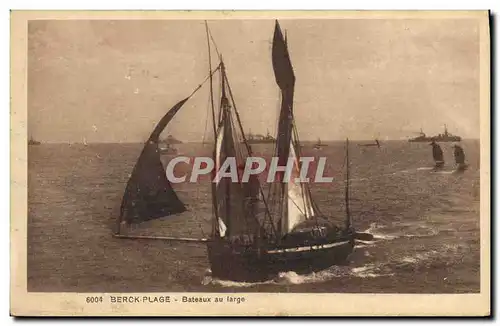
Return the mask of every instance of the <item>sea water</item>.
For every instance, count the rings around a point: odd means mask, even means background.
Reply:
[[[142,148],[142,144],[91,144],[87,145],[47,144],[28,147],[28,291],[133,292],[215,291],[220,292],[248,291],[283,292],[387,292],[420,293],[443,292],[458,293],[479,291],[479,141],[463,141],[469,167],[463,174],[436,174],[418,168],[432,166],[432,155],[427,144],[391,141],[382,143],[381,150],[376,147],[361,150],[353,141],[351,149],[351,205],[352,223],[358,230],[373,233],[376,239],[358,243],[346,266],[336,266],[311,274],[299,275],[292,271],[285,271],[273,279],[258,283],[244,283],[215,279],[211,275],[205,246],[197,244],[174,244],[161,241],[138,241],[112,238],[125,185]],[[176,191],[189,210],[183,214],[148,222],[131,230],[134,234],[192,237],[207,237],[211,232],[211,202],[209,180],[201,180],[199,184],[175,184]],[[302,148],[303,155],[327,156],[324,175],[335,177],[331,184],[312,184],[312,193],[322,213],[341,223],[345,217],[343,164],[345,147],[343,142],[327,142],[322,151],[314,151],[312,142]],[[179,155],[210,155],[213,148],[199,144],[182,144],[177,146]],[[257,155],[271,155],[273,145],[257,144],[252,146]],[[452,151],[445,151],[445,170],[454,168]]]

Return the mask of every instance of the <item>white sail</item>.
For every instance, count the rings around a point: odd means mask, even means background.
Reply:
[[[221,159],[222,145],[224,137],[224,125],[222,124],[218,127],[215,146],[215,170],[217,174],[222,164]],[[227,228],[224,222],[219,215],[217,217],[219,229],[219,233],[221,237],[224,237],[227,230]],[[216,180],[216,186],[218,189],[220,180]]]
[[[219,232],[220,236],[223,237],[224,237],[227,230],[227,228],[225,224],[224,223],[221,218],[218,218]]]
[[[224,137],[224,126],[225,125],[221,124],[218,129],[217,132],[215,147],[215,171],[219,171],[219,170],[221,166],[221,160],[222,144]]]
[[[290,180],[288,184],[287,212],[288,212],[286,227],[288,233],[296,226],[302,222],[313,217],[315,213],[312,204],[309,191],[306,188],[306,184],[295,181],[295,178],[299,178],[300,174],[298,157],[295,152],[293,141],[291,141],[290,148],[290,157],[293,157],[295,162],[292,172]]]

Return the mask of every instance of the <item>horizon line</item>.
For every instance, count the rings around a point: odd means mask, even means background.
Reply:
[[[85,142],[88,144],[142,144],[146,141],[93,141],[91,142]],[[344,142],[348,139],[349,141],[356,142],[374,142],[376,139],[355,139],[346,138],[342,139],[329,139],[321,140],[322,143],[327,142]],[[36,140],[43,144],[64,144],[68,145],[75,144],[80,144],[84,145],[85,143],[81,142],[59,141],[50,141]],[[182,141],[182,143],[171,145],[194,144],[203,144],[203,141]],[[409,138],[405,139],[395,139],[379,140],[379,142],[398,141],[408,142]],[[480,138],[462,138],[461,141],[470,140],[480,140]],[[304,140],[300,141],[309,143],[312,142],[317,142],[317,138],[316,140]],[[259,143],[249,144],[252,145],[259,145]],[[422,143],[431,142],[429,141],[425,141]],[[449,141],[452,142],[461,142],[459,141]],[[261,143],[264,144],[273,144],[271,143]],[[211,141],[204,143],[213,143]]]

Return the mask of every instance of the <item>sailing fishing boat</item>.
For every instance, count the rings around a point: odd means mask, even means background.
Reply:
[[[460,145],[456,144],[453,145],[454,151],[454,155],[456,166],[456,171],[461,172],[465,171],[469,165],[465,163],[465,154],[463,149]]]
[[[429,145],[433,146],[432,147],[432,150],[433,158],[435,162],[435,166],[434,167],[435,169],[439,169],[443,167],[445,162],[444,161],[443,152],[440,146],[434,141],[432,141]]]
[[[353,250],[356,239],[371,240],[373,236],[363,233],[357,233],[352,226],[349,205],[349,143],[346,141],[346,175],[345,190],[346,212],[343,225],[339,226],[331,222],[329,217],[323,215],[314,200],[307,183],[286,182],[282,173],[278,175],[277,182],[271,183],[266,196],[257,176],[244,183],[239,177],[236,182],[229,177],[221,177],[216,174],[211,189],[213,214],[210,238],[195,239],[191,238],[136,236],[126,235],[128,225],[185,212],[186,207],[176,194],[165,173],[158,147],[158,137],[175,115],[206,81],[210,80],[210,97],[214,139],[213,156],[215,171],[219,170],[227,158],[235,158],[238,166],[253,154],[247,140],[230,85],[224,62],[219,52],[219,65],[213,71],[211,65],[210,32],[206,26],[210,67],[208,77],[186,98],[176,104],[159,122],[146,142],[129,180],[123,198],[115,236],[120,238],[174,240],[206,243],[212,275],[217,278],[239,281],[257,281],[270,279],[283,271],[294,271],[298,273],[305,273],[326,268],[334,264],[344,262]],[[299,174],[300,143],[293,113],[293,102],[295,78],[288,51],[288,45],[276,20],[272,51],[272,63],[276,80],[281,92],[281,104],[275,149],[279,166],[285,166],[290,157],[295,161],[291,181]],[[217,71],[220,76],[220,97],[217,111],[214,103],[213,76]]]

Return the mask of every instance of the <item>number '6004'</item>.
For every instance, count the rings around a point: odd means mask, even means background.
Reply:
[[[103,301],[102,297],[96,296],[94,297],[86,297],[86,302],[89,303],[98,303]]]

